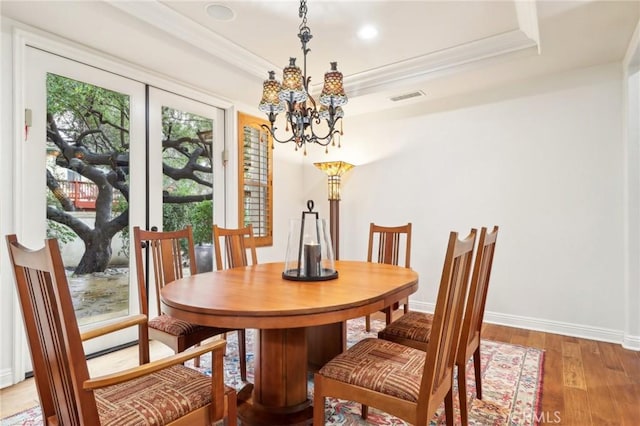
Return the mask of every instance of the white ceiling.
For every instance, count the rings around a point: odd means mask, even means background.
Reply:
[[[384,1],[350,0],[336,1],[308,0],[308,21],[313,37],[309,45],[308,70],[312,83],[320,84],[330,61],[336,61],[345,77],[345,84],[350,103],[344,108],[347,115],[462,94],[537,76],[622,60],[640,16],[640,1],[567,1],[559,0],[525,1]],[[251,1],[61,1],[39,2],[2,0],[2,15],[58,35],[210,91],[224,98],[254,106],[259,100],[262,82],[272,68],[279,74],[290,56],[298,57],[298,65],[302,62],[298,32],[298,1],[255,0]],[[204,10],[211,3],[226,5],[236,13],[232,21],[214,20]],[[378,27],[379,35],[375,40],[363,41],[355,33],[364,23]],[[420,90],[427,96],[394,103],[388,98]]]

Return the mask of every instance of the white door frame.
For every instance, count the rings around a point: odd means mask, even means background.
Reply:
[[[134,201],[137,197],[139,202],[129,202],[129,223],[139,223],[144,217],[146,207],[143,200],[135,194],[145,194],[145,87],[142,83],[35,48],[27,47],[25,54],[25,73],[28,84],[24,91],[25,106],[32,111],[32,121],[26,140],[14,148],[16,153],[21,158],[21,162],[16,162],[18,170],[14,207],[16,218],[16,229],[19,239],[28,247],[40,247],[46,234],[46,223],[43,219],[46,208],[46,187],[44,175],[44,168],[46,160],[46,110],[47,96],[46,83],[48,74],[52,73],[127,95],[129,99],[129,111],[130,115],[129,134],[131,145],[129,151],[130,164],[135,166],[130,168],[130,193]],[[129,342],[137,339],[137,329],[131,327],[125,330],[85,342],[84,346],[87,354],[93,353]],[[139,313],[138,293],[135,278],[135,263],[130,255],[129,268],[129,295],[128,314]],[[88,326],[79,326],[82,331],[96,326],[102,323],[95,323]],[[115,320],[105,320],[104,325]]]

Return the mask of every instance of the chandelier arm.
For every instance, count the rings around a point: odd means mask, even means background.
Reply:
[[[261,124],[261,127],[265,129],[270,135],[272,139],[279,143],[286,143],[294,141],[295,135],[292,136],[288,139],[280,139],[276,136],[275,132],[278,128],[274,126],[270,127],[264,124]]]
[[[287,141],[294,141],[298,147],[302,147],[304,143],[303,139],[305,128],[302,115],[294,110],[293,105],[294,104],[290,104],[289,110],[287,113],[287,118],[291,127],[292,135]]]
[[[312,134],[305,134],[305,140],[310,143],[316,143],[322,146],[326,146],[331,143],[335,134],[341,132],[334,127],[338,122],[339,119],[332,123],[331,123],[326,135],[322,136],[318,136],[314,130],[312,120],[310,121],[309,126]],[[321,121],[318,121],[317,124],[321,123]]]

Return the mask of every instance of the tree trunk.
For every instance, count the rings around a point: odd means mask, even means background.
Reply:
[[[112,252],[111,243],[112,237],[110,237],[103,232],[93,231],[90,238],[84,241],[85,243],[85,251],[77,267],[74,272],[77,275],[79,275],[96,272],[103,272],[107,267],[111,258]]]

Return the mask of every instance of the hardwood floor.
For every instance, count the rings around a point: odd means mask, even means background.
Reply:
[[[545,349],[545,355],[541,415],[539,424],[584,425],[637,425],[640,418],[640,352],[625,350],[620,345],[490,324],[485,324],[482,338]],[[0,391],[0,419],[38,404],[38,399],[33,380],[30,379]],[[137,358],[136,348],[130,348],[89,361],[92,375],[103,374],[135,365]],[[171,354],[171,350],[156,342],[152,342],[151,349],[154,359]]]
[[[637,425],[640,418],[640,352],[625,350],[621,345],[489,324],[485,324],[483,331],[484,339],[511,343],[544,349],[545,353],[541,415],[541,424],[585,425]]]

